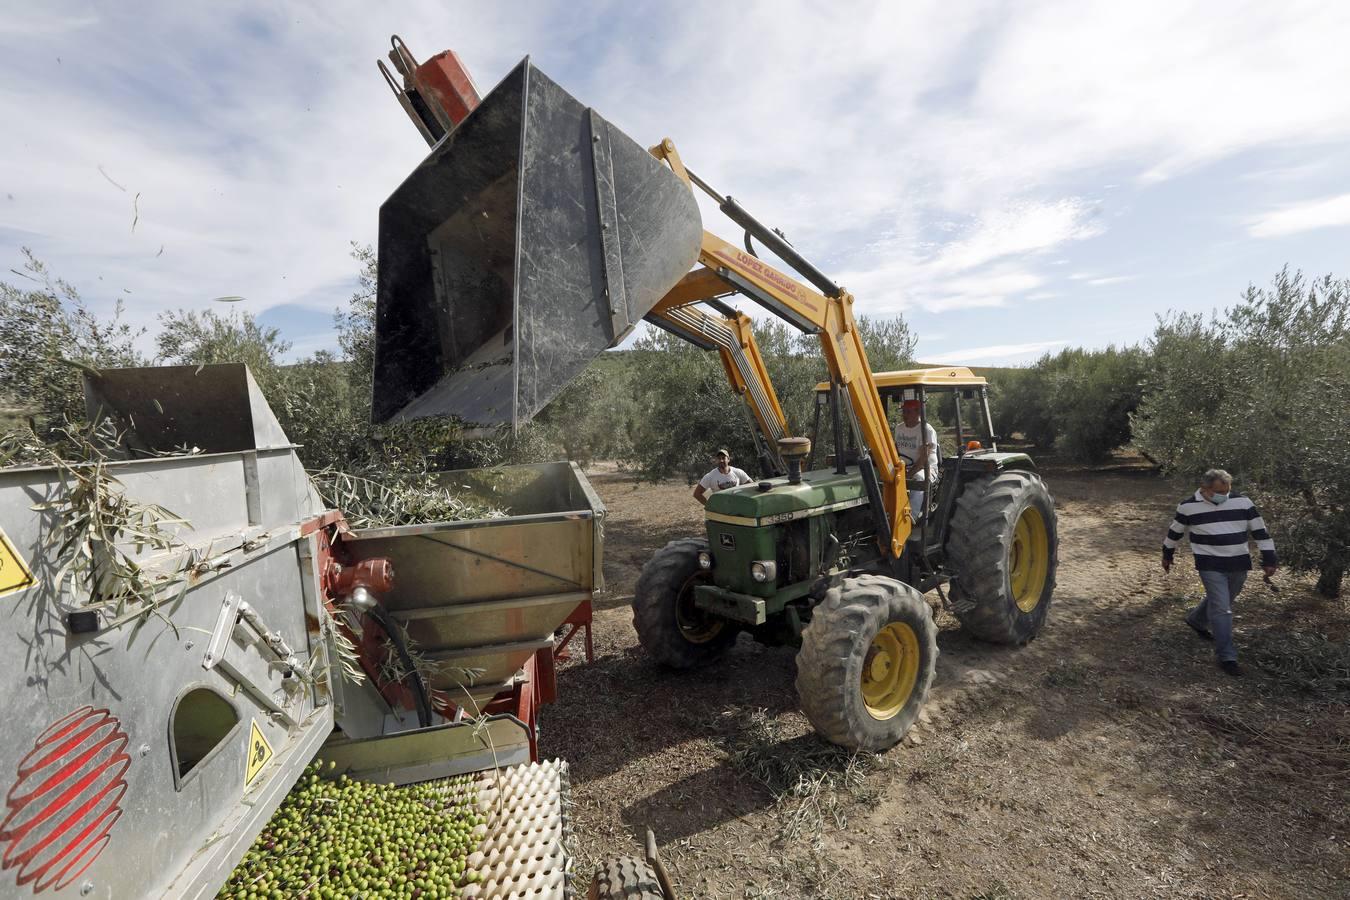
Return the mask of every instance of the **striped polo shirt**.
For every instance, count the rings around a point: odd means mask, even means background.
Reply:
[[[1177,545],[1188,532],[1196,569],[1203,571],[1244,571],[1252,569],[1248,540],[1253,538],[1261,552],[1263,566],[1276,566],[1277,562],[1274,544],[1256,507],[1248,497],[1233,492],[1225,503],[1218,505],[1211,503],[1197,490],[1194,495],[1186,498],[1179,505],[1163,543],[1163,558],[1170,562]]]

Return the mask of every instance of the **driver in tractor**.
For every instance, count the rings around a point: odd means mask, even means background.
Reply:
[[[931,475],[931,488],[935,489],[940,476],[937,433],[931,423],[923,423],[921,436],[921,401],[917,399],[905,399],[902,404],[902,421],[895,427],[894,434],[896,448],[905,461],[908,481],[924,481],[927,476],[922,462],[923,454],[927,454],[927,470]],[[924,490],[909,490],[910,518],[916,523],[924,512]]]
[[[729,452],[725,449],[719,449],[714,456],[716,466],[702,478],[694,489],[693,496],[701,505],[706,506],[708,496],[720,490],[752,483],[750,476],[743,470],[730,465],[731,459]]]

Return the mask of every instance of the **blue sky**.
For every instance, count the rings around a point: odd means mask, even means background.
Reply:
[[[1165,309],[1205,311],[1232,303],[1249,283],[1264,284],[1285,263],[1313,274],[1350,274],[1350,5],[1330,3],[793,3],[635,2],[500,3],[110,3],[0,1],[0,117],[11,126],[0,146],[0,253],[5,270],[21,265],[20,246],[29,246],[101,312],[122,299],[133,322],[149,325],[166,308],[225,308],[212,297],[242,295],[240,306],[281,329],[299,354],[335,345],[331,315],[355,287],[349,241],[373,242],[379,205],[427,150],[374,69],[395,31],[423,58],[453,47],[486,92],[527,52],[541,69],[645,145],[669,135],[702,176],[787,233],[797,247],[856,295],[861,313],[906,316],[927,362],[1026,363],[1048,349],[1140,341]],[[708,217],[704,224],[735,241],[736,231]]]

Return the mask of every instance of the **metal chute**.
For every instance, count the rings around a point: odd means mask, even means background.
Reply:
[[[690,188],[648,152],[533,66],[526,58],[458,126],[446,136],[381,207],[373,416],[378,421],[448,415],[477,426],[518,425],[533,417],[600,352],[616,344],[695,263],[703,231],[699,212]]]

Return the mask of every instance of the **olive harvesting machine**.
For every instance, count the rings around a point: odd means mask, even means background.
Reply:
[[[109,424],[124,454],[28,468],[0,468],[0,654],[6,722],[0,747],[0,897],[213,897],[316,755],[350,777],[389,784],[425,782],[490,771],[499,797],[488,810],[470,897],[574,896],[566,847],[566,764],[538,762],[535,721],[538,704],[553,701],[555,632],[585,611],[600,583],[604,508],[574,465],[559,463],[433,475],[460,497],[496,511],[495,517],[362,530],[349,527],[341,511],[326,507],[246,366],[104,369],[84,375],[89,420]]]
[[[604,508],[577,467],[563,463],[438,473],[429,478],[495,514],[447,522],[356,529],[325,503],[244,365],[87,370],[83,382],[89,421],[117,438],[117,454],[0,469],[0,656],[7,721],[0,750],[0,896],[213,897],[316,757],[354,778],[396,785],[498,772],[469,897],[573,897],[565,765],[539,763],[537,707],[553,700],[556,635],[588,628],[591,596],[601,588]],[[418,64],[396,38],[386,79],[431,150],[380,208],[373,416],[379,422],[452,415],[471,427],[514,429],[534,416],[597,355],[647,321],[717,354],[751,418],[763,481],[709,498],[706,534],[668,544],[645,567],[633,603],[641,644],[658,661],[679,668],[709,663],[744,631],[765,642],[798,646],[798,689],[804,712],[824,738],[854,749],[883,750],[901,739],[925,703],[937,660],[936,625],[920,591],[950,587],[953,613],[980,638],[1023,644],[1043,627],[1053,591],[1058,548],[1053,504],[1029,457],[961,445],[924,481],[910,477],[887,423],[888,401],[934,388],[921,373],[887,381],[870,370],[849,295],[773,230],[689,170],[670,139],[645,149],[524,59],[482,100],[453,53]],[[745,314],[728,305],[732,294],[747,298],[822,342],[832,460],[812,469],[811,440],[792,436]],[[603,864],[591,898],[674,896],[649,834],[647,860]],[[744,250],[704,229],[695,192],[702,191],[745,235]],[[794,273],[787,275],[756,253],[755,242]]]
[[[803,710],[820,735],[850,749],[882,750],[900,741],[926,702],[938,655],[934,614],[922,594],[935,589],[966,629],[986,640],[1022,645],[1045,623],[1056,579],[1057,535],[1054,504],[1029,456],[962,442],[933,472],[909,472],[892,434],[888,403],[958,386],[961,399],[985,398],[984,380],[963,369],[959,386],[947,370],[884,375],[872,372],[854,314],[854,298],[733,198],[718,192],[685,164],[671,139],[644,148],[543,73],[526,58],[483,98],[459,92],[455,116],[422,114],[435,89],[399,98],[433,148],[380,209],[374,415],[385,421],[449,414],[472,426],[518,426],[536,414],[600,352],[616,346],[644,320],[718,355],[752,422],[762,482],[714,493],[706,504],[706,533],[670,543],[650,560],[636,586],[633,619],[642,645],[658,661],[679,669],[709,663],[745,631],[764,642],[799,647],[797,687]],[[749,300],[820,341],[826,367],[832,464],[803,472],[813,442],[792,435],[745,314],[729,305],[732,294]],[[700,192],[745,235],[741,247],[704,229],[697,198]],[[790,276],[768,262],[770,253],[795,274]],[[910,492],[922,496],[921,509],[911,509]]]

